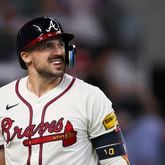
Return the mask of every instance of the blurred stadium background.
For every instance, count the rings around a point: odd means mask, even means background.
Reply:
[[[26,75],[26,71],[22,70],[19,65],[15,48],[15,40],[18,29],[27,21],[37,16],[41,16],[45,15],[57,18],[62,24],[65,31],[75,34],[75,38],[74,42],[77,46],[77,55],[75,69],[68,68],[66,71],[92,84],[99,86],[113,102],[113,106],[118,116],[120,124],[123,130],[128,149],[128,153],[131,161],[131,165],[165,165],[165,131],[164,127],[165,121],[165,48],[165,24],[164,20],[165,10],[164,11],[165,1],[161,0],[142,0],[103,0],[34,0],[0,0],[0,86]]]

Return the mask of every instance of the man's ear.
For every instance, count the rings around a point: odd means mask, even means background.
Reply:
[[[22,60],[23,60],[26,65],[29,65],[27,64],[31,63],[31,57],[28,52],[22,51],[24,52],[21,52],[20,56]]]

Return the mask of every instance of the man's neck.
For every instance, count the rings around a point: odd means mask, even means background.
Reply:
[[[53,78],[47,79],[49,78],[40,78],[32,76],[29,76],[27,82],[27,87],[29,91],[30,91],[39,97],[40,97],[54,88],[59,85],[63,78],[64,77]]]

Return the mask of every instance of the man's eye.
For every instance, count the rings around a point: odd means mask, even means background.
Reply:
[[[61,47],[65,47],[65,43],[64,42],[60,42],[59,45]]]
[[[44,43],[39,46],[39,49],[42,50],[48,50],[60,48],[64,48],[65,47],[65,43],[62,41],[60,42],[55,44],[50,42]]]
[[[53,47],[54,46],[50,43],[47,43],[43,45],[42,44],[41,49],[49,49]]]

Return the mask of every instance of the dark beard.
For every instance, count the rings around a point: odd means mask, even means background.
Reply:
[[[56,78],[54,79],[61,77],[63,77],[64,74],[66,69],[66,67],[65,65],[64,71],[56,72],[58,73],[53,73],[49,71],[44,69],[45,70],[37,70],[39,75],[42,77],[51,79],[52,77],[53,79]]]
[[[61,59],[63,64],[64,64],[64,68],[62,72],[62,70],[58,72],[58,71],[57,69],[57,73],[54,73],[50,71],[45,68],[46,69],[39,69],[38,67],[37,71],[40,76],[46,78],[53,79],[51,78],[55,79],[60,77],[64,77],[63,76],[66,70],[66,65],[65,58],[62,56],[56,56],[48,58],[48,62],[52,62],[54,59],[59,58]]]

